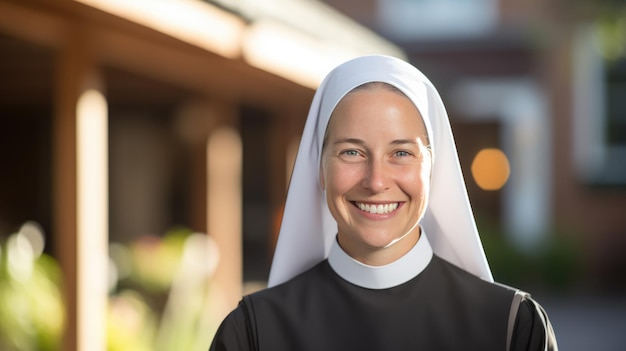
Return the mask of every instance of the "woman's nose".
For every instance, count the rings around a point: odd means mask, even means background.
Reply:
[[[378,192],[383,191],[389,188],[390,178],[389,170],[385,165],[383,161],[372,160],[368,163],[366,172],[365,172],[362,184],[363,187],[370,190],[374,192]]]

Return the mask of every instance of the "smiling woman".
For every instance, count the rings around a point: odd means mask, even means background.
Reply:
[[[304,130],[292,177],[269,281],[270,288],[244,297],[239,306],[223,321],[210,350],[467,350],[556,350],[556,341],[545,311],[526,293],[494,283],[483,250],[469,203],[446,111],[436,89],[422,73],[406,62],[386,56],[363,56],[340,65],[329,74],[316,92]]]
[[[392,89],[390,85],[379,83],[358,87],[341,100],[332,114],[326,134],[322,155],[322,166],[320,172],[320,182],[322,189],[326,191],[326,197],[330,212],[337,222],[339,244],[348,254],[362,263],[379,266],[393,262],[407,253],[415,244],[419,237],[418,223],[424,213],[429,184],[430,160],[426,137],[427,133],[419,112],[410,100],[397,89]]]

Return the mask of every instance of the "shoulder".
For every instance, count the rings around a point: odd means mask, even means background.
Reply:
[[[249,331],[245,314],[245,313],[241,302],[238,307],[233,310],[221,323],[214,337],[209,351],[235,351],[246,351],[249,349],[248,336]]]
[[[430,273],[441,277],[448,287],[462,292],[465,301],[469,301],[477,307],[483,306],[492,310],[497,304],[508,316],[508,329],[510,334],[507,339],[511,350],[519,351],[542,350],[557,350],[556,338],[548,315],[541,305],[528,293],[513,287],[498,283],[488,282],[473,275],[437,256],[433,256],[431,264]]]
[[[495,298],[506,301],[508,304],[512,299],[518,289],[504,285],[487,281],[480,278],[449,262],[436,255],[434,255],[428,270],[428,274],[432,276],[432,279],[438,280],[450,288],[458,289],[463,292],[467,297],[480,299],[481,295],[490,299]]]
[[[269,304],[276,304],[281,305],[293,299],[301,299],[305,298],[327,281],[328,277],[331,271],[326,259],[306,271],[291,279],[281,284],[265,289],[261,290],[249,295],[249,299],[253,302],[255,306],[262,303]]]

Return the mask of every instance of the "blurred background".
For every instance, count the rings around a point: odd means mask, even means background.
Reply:
[[[219,322],[245,294],[265,286],[294,156],[311,98],[322,77],[337,64],[357,55],[377,53],[404,58],[422,70],[439,90],[449,113],[470,198],[495,280],[530,291],[548,311],[562,350],[621,350],[626,340],[626,55],[626,2],[618,0],[326,0],[134,0],[0,0],[0,350],[207,350]]]

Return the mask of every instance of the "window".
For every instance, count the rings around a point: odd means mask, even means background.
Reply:
[[[469,37],[483,34],[492,29],[497,19],[497,4],[495,0],[379,0],[379,21],[383,30],[396,39],[443,39]]]
[[[604,186],[626,186],[626,99],[626,55],[617,56],[607,55],[603,48],[603,42],[597,26],[593,25],[579,28],[574,48],[573,59],[574,95],[573,99],[574,131],[573,146],[576,166],[581,179],[588,184]]]
[[[626,146],[626,57],[622,57],[617,60],[607,63],[605,71],[605,77],[607,92],[606,100],[607,108],[606,138],[608,146],[617,147],[621,147]]]

